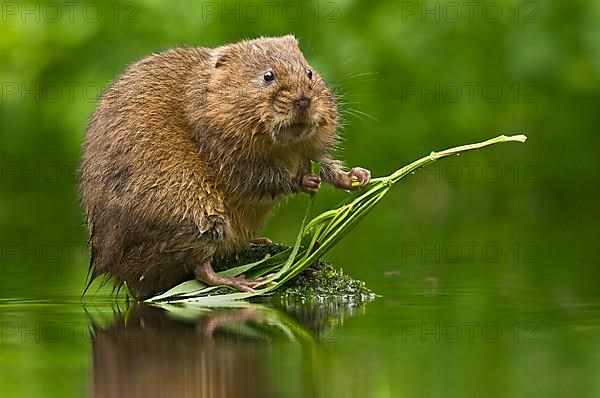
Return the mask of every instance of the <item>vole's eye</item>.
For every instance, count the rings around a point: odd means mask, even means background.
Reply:
[[[306,69],[306,73],[308,78],[310,79],[308,80],[312,80],[313,74],[312,70],[308,69]]]
[[[266,82],[270,82],[274,80],[275,79],[275,75],[273,71],[268,71],[264,73],[263,77]]]

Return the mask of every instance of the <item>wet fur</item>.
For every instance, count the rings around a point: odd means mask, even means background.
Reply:
[[[323,178],[330,182],[341,169],[341,163],[332,159],[329,154],[336,142],[338,115],[333,96],[315,70],[312,81],[307,79],[305,68],[310,67],[300,51],[295,37],[288,36],[280,38],[260,38],[213,49],[181,47],[150,56],[134,64],[105,92],[89,124],[84,146],[80,172],[80,190],[86,217],[91,249],[91,279],[105,273],[119,285],[125,282],[136,298],[147,298],[192,277],[194,268],[200,263],[242,248],[262,226],[273,207],[281,198],[299,191],[298,183],[300,176],[308,171],[310,158],[323,162]],[[312,96],[311,121],[313,134],[297,138],[284,134],[293,125],[301,121],[293,110],[293,101],[303,93]],[[268,86],[261,77],[271,67],[276,73],[276,82]]]

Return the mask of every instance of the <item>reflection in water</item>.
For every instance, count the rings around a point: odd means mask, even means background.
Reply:
[[[286,364],[289,350],[302,351],[301,364],[295,363],[296,371],[300,373],[313,367],[319,347],[317,341],[330,335],[331,328],[349,313],[341,310],[344,306],[325,306],[320,309],[302,313],[297,312],[293,315],[307,321],[308,325],[300,323],[282,311],[259,305],[239,303],[239,307],[215,309],[190,305],[155,307],[139,304],[124,311],[115,311],[115,316],[107,325],[99,314],[91,314],[94,335],[92,341],[93,358],[90,397],[146,397],[153,396],[176,397],[264,397],[279,396],[291,387],[283,384],[277,375]],[[280,358],[273,354],[280,350]]]

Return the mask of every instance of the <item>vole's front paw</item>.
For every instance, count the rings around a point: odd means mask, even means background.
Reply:
[[[300,190],[309,194],[316,193],[320,187],[321,181],[321,177],[311,173],[303,175],[300,179]]]
[[[357,190],[366,185],[370,182],[371,178],[371,174],[369,170],[360,167],[356,167],[346,173],[339,173],[336,178],[335,183],[336,187],[347,190]],[[357,181],[356,185],[353,185],[353,181]]]

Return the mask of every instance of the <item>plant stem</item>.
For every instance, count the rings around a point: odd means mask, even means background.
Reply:
[[[524,143],[527,138],[525,135],[518,135],[508,136],[503,135],[478,143],[459,146],[438,152],[433,151],[429,155],[415,161],[386,177],[372,179],[371,183],[384,182],[394,184],[408,174],[415,170],[439,159],[460,154],[466,152],[479,149],[500,143],[509,142],[519,142]]]

